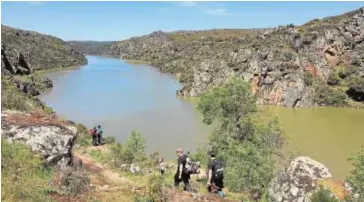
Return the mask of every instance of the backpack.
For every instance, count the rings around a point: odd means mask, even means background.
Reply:
[[[224,177],[223,172],[223,168],[222,163],[218,160],[215,159],[214,161],[214,165],[212,169],[212,175],[214,179],[223,179]]]
[[[96,134],[96,130],[94,129],[90,129],[90,133],[92,137],[93,136]]]
[[[200,172],[200,162],[198,161],[194,161],[185,154],[184,157],[186,161],[186,163],[185,167],[184,172],[188,174],[199,174]]]

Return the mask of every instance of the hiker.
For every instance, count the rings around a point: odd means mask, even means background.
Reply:
[[[185,171],[186,164],[186,160],[187,156],[183,154],[183,150],[182,148],[178,148],[176,152],[178,157],[177,164],[177,169],[176,173],[174,177],[174,186],[177,187],[178,187],[180,182],[183,182],[184,186],[183,189],[184,191],[188,191],[189,189],[189,185],[190,173]]]
[[[97,136],[98,144],[101,145],[102,145],[102,138],[103,130],[102,130],[100,125],[98,125],[97,132]]]
[[[163,175],[166,169],[166,164],[163,158],[160,157],[159,160],[159,166],[161,175]]]
[[[92,142],[93,146],[96,146],[97,142],[97,137],[96,133],[97,131],[96,126],[94,127],[91,129],[90,128],[90,133],[92,137]]]
[[[222,190],[223,186],[223,178],[224,178],[223,174],[223,170],[222,163],[218,160],[216,159],[215,154],[214,152],[210,152],[211,159],[208,166],[207,174],[208,178],[207,185],[208,191],[212,193],[217,193],[222,199],[224,196],[224,194]]]

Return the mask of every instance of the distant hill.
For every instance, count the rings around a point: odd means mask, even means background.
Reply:
[[[62,40],[56,37],[42,34],[32,31],[28,31],[14,28],[2,25],[1,28],[1,35],[2,63],[1,68],[14,73],[23,71],[23,74],[31,69],[43,69],[58,68],[83,65],[88,63],[84,55],[75,49],[69,44]]]
[[[115,42],[113,41],[68,41],[75,49],[85,54],[96,55],[101,55],[106,46],[110,45]]]
[[[287,25],[263,29],[221,29],[198,31],[185,31],[167,32],[157,31],[145,36],[135,37],[114,43],[105,50],[102,54],[125,59],[143,61],[165,72],[175,74],[185,86],[178,94],[184,96],[199,96],[213,86],[219,85],[224,82],[232,75],[242,77],[251,84],[252,90],[258,97],[258,103],[263,104],[279,105],[293,107],[305,107],[315,105],[347,105],[353,101],[360,102],[353,105],[364,103],[364,7],[341,15],[313,20],[301,26]]]

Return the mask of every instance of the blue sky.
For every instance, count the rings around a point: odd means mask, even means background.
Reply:
[[[302,24],[312,19],[341,14],[364,6],[364,2],[194,2],[189,2],[1,2],[1,23],[13,27],[35,31],[56,36],[66,40],[121,40],[150,33],[157,30],[167,31],[184,30],[194,30],[218,28],[254,28],[269,27],[287,24]]]

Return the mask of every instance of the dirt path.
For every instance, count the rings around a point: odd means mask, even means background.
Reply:
[[[138,194],[143,193],[143,188],[136,186],[136,183],[131,180],[121,176],[119,173],[113,171],[106,166],[92,159],[88,154],[89,151],[95,150],[106,151],[107,148],[104,146],[92,147],[88,147],[80,148],[74,153],[75,157],[81,159],[83,164],[83,168],[91,174],[91,184],[97,188],[100,192],[98,194],[115,192],[113,193],[131,193]],[[229,202],[232,201],[227,199],[221,200],[215,195],[204,195],[188,193],[184,193],[173,191],[171,194],[170,202],[189,202],[204,201],[208,202],[221,201]],[[107,201],[120,201],[120,198],[112,198],[112,200],[104,200]],[[101,198],[105,197],[107,196],[103,194]],[[125,200],[130,201],[131,199]],[[114,195],[117,196],[118,194]]]
[[[86,151],[95,150],[103,150],[107,149],[103,146],[98,146],[100,147],[91,147],[83,148],[82,150],[76,151],[74,155],[78,158],[82,160],[83,165],[84,169],[92,174],[98,175],[99,176],[99,180],[104,181],[106,184],[126,187],[130,187],[133,185],[133,181],[130,180],[124,177],[121,177],[119,173],[115,172],[98,162],[94,160],[90,157],[89,156]]]

